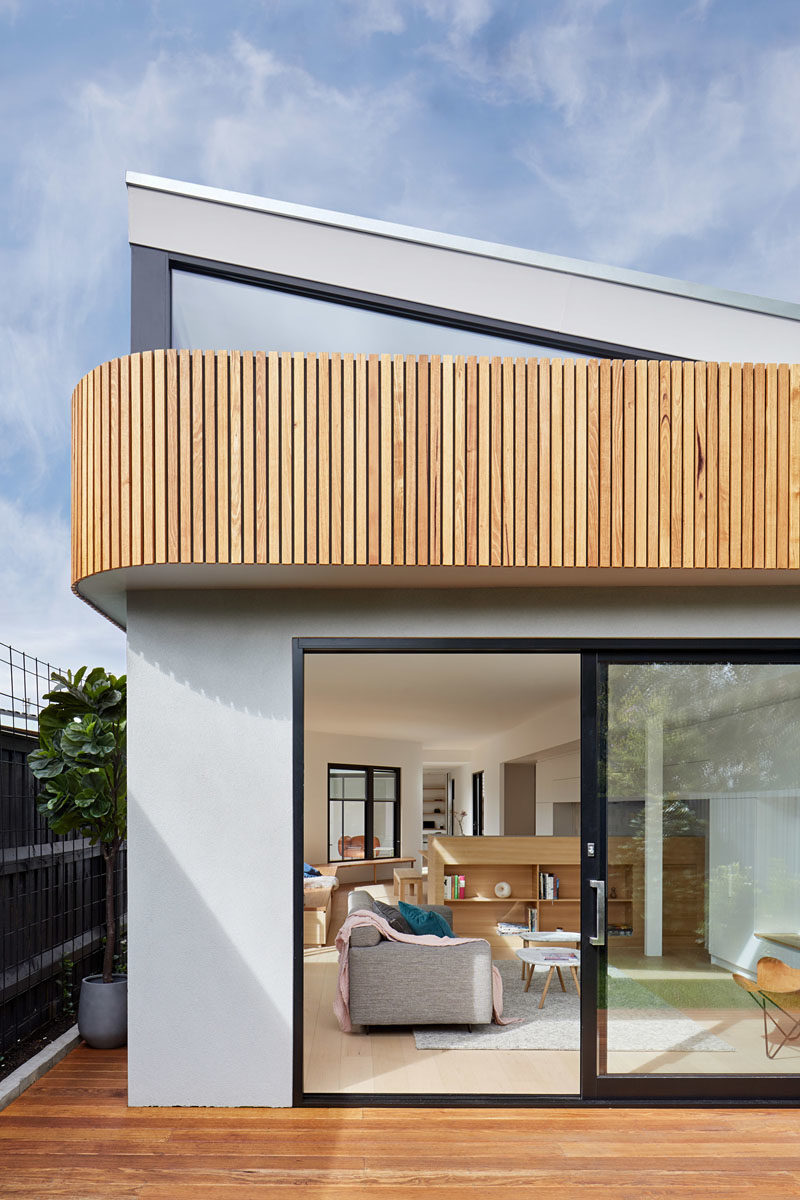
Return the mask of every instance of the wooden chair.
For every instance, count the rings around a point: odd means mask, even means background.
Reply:
[[[755,982],[739,974],[733,974],[733,980],[748,993],[763,1012],[765,1052],[768,1058],[773,1060],[784,1045],[800,1036],[800,969],[794,968],[773,957],[762,957],[757,964],[757,978]],[[779,1036],[778,1044],[771,1048],[769,1038],[770,1024]]]

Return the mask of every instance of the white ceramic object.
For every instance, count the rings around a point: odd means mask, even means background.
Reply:
[[[508,898],[511,894],[511,884],[505,881],[500,881],[495,886],[495,895],[499,898]]]

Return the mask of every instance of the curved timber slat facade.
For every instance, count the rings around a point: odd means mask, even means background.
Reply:
[[[622,568],[800,568],[800,366],[682,362],[288,354],[165,350],[118,358],[88,373],[72,394],[72,585],[100,571],[160,563]]]

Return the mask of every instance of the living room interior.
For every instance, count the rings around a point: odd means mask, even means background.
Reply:
[[[307,1094],[575,1095],[579,1093],[580,1003],[580,656],[576,654],[414,653],[307,654],[305,658],[305,860],[334,882],[330,889],[306,891],[304,903],[304,1089]],[[759,955],[774,953],[792,967],[800,965],[797,949],[758,938],[790,928],[799,865],[783,861],[781,895],[771,886],[780,829],[798,820],[798,792],[789,758],[761,765],[759,773],[731,766],[729,748],[770,724],[788,735],[800,714],[798,669],[769,667],[718,675],[701,687],[688,668],[668,678],[655,667],[609,667],[608,784],[607,1006],[599,1015],[600,1050],[609,1074],[795,1072],[800,1064],[796,1044],[768,1058],[760,1010],[739,980],[753,979]],[[418,979],[410,966],[394,986],[391,957],[370,969],[381,975],[377,1001],[364,999],[357,964],[376,949],[392,956],[395,944],[351,943],[352,1032],[342,1032],[333,1011],[338,972],[335,936],[352,908],[379,902],[395,907],[400,901],[446,907],[456,936],[485,939],[490,949],[467,971],[453,959]],[[474,975],[488,980],[491,962],[502,979],[505,1025],[492,1024],[471,991]],[[434,1022],[415,1014],[418,993],[448,988],[452,999]],[[659,789],[653,787],[655,715],[659,717]],[[718,753],[697,754],[705,739]]]

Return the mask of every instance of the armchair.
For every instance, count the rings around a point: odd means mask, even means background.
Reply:
[[[365,839],[364,835],[344,835],[338,839],[338,848],[341,859],[365,859]],[[379,838],[373,837],[373,854],[380,846]]]
[[[800,1037],[800,969],[794,968],[773,957],[765,956],[757,962],[757,978],[755,982],[739,974],[733,974],[733,980],[749,994],[762,1010],[763,1018],[765,1051],[768,1058],[773,1059],[786,1043]],[[778,1037],[777,1044],[770,1047],[770,1022]]]

